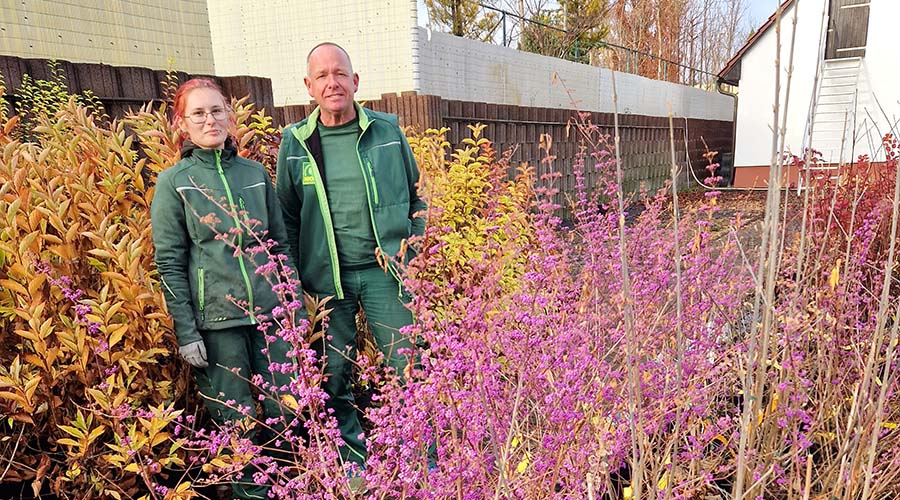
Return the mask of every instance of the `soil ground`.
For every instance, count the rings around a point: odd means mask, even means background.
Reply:
[[[764,220],[768,192],[764,190],[725,190],[720,191],[717,201],[719,209],[714,217],[714,231],[720,232],[724,235],[732,226],[733,221],[739,216],[743,227],[737,234],[738,238],[746,252],[755,251],[760,243],[761,235],[761,227]],[[786,192],[782,191],[779,220],[786,219],[788,233],[794,233],[799,227],[802,214],[803,198],[797,195],[796,189]],[[682,208],[682,212],[686,212],[708,202],[705,191],[691,191],[679,194],[679,202]]]

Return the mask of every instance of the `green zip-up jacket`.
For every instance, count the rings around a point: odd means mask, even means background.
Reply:
[[[284,129],[277,166],[276,189],[283,211],[292,262],[298,270],[304,290],[314,295],[333,295],[340,299],[344,298],[341,282],[341,274],[326,188],[325,168],[317,124],[320,111],[317,107],[308,118]],[[424,215],[414,216],[428,208],[417,192],[419,171],[406,138],[401,130],[396,116],[366,109],[355,103],[359,124],[357,155],[367,190],[359,195],[366,198],[377,244],[385,257],[397,257],[403,241],[413,235],[423,235],[425,227]],[[400,276],[392,265],[393,276]],[[409,248],[406,258],[413,257]]]
[[[155,247],[155,259],[162,284],[167,308],[174,321],[175,330],[180,346],[202,339],[198,330],[217,330],[256,323],[253,319],[226,297],[250,304],[262,314],[268,315],[279,301],[265,277],[255,273],[258,267],[269,262],[266,252],[252,252],[259,244],[249,231],[239,232],[232,230],[250,223],[256,235],[279,242],[270,251],[274,254],[287,254],[285,226],[272,183],[262,164],[237,156],[235,147],[229,139],[224,150],[201,149],[186,141],[180,162],[159,174],[151,206],[152,234]],[[241,255],[235,255],[235,243],[245,250]],[[218,238],[216,234],[228,234],[228,241]]]

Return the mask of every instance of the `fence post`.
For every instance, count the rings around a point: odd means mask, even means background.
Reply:
[[[506,24],[507,14],[505,10],[503,10],[501,16],[502,28],[503,46],[506,47],[507,45],[507,29]]]

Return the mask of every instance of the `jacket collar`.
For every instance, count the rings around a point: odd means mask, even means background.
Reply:
[[[182,159],[189,157],[194,158],[200,162],[209,164],[214,166],[216,161],[216,149],[204,149],[197,146],[189,140],[185,140],[182,146],[180,153]],[[223,150],[221,150],[221,161],[229,160],[237,155],[237,147],[235,142],[230,136],[226,140]]]
[[[295,136],[299,140],[304,141],[310,137],[316,129],[321,110],[318,105],[313,111],[293,132]],[[356,109],[359,122],[359,128],[364,132],[369,126],[373,119],[368,114],[364,108],[355,101],[353,102]]]

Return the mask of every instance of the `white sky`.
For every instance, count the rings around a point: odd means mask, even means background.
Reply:
[[[750,12],[750,19],[754,28],[758,28],[768,17],[774,13],[778,5],[778,0],[749,0]]]

